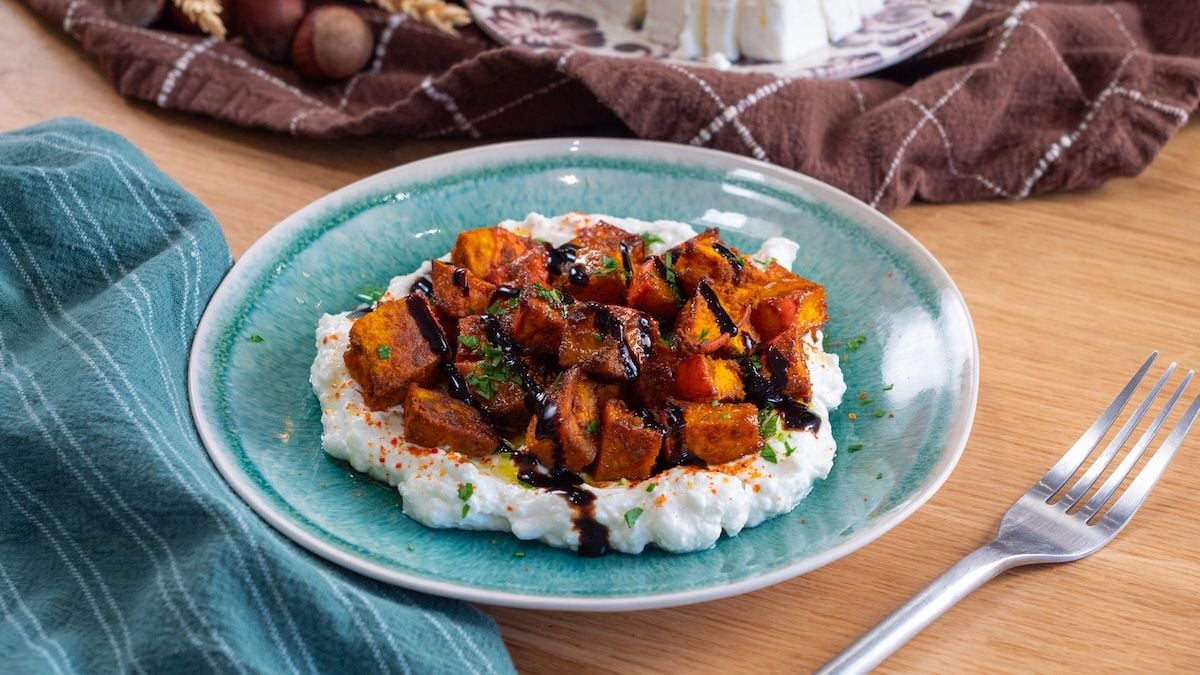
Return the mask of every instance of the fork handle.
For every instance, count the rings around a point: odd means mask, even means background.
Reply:
[[[962,598],[1000,573],[1019,564],[1015,555],[1003,550],[993,541],[969,554],[907,602],[888,616],[846,649],[818,670],[818,674],[864,673],[878,665]]]

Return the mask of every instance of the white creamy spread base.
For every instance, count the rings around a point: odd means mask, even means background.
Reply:
[[[522,540],[539,540],[556,547],[578,548],[579,534],[573,527],[574,511],[560,493],[520,485],[513,461],[502,455],[476,461],[446,449],[427,448],[406,442],[400,405],[386,411],[369,410],[343,361],[353,320],[346,313],[322,316],[316,331],[317,354],[309,378],[322,409],[323,446],[330,456],[347,461],[354,469],[396,487],[402,496],[404,514],[429,527],[509,531]],[[711,548],[723,533],[733,536],[772,517],[791,511],[809,492],[814,482],[827,476],[832,467],[836,447],[829,425],[829,409],[838,406],[845,390],[837,356],[822,351],[820,333],[806,345],[813,390],[812,410],[821,420],[819,433],[784,430],[769,442],[777,462],[769,462],[758,453],[713,468],[675,467],[643,481],[584,486],[596,495],[594,520],[608,528],[610,549],[627,553],[639,553],[649,544],[674,553]],[[501,226],[560,245],[573,238],[577,226],[603,220],[633,233],[655,233],[664,240],[649,247],[647,254],[658,254],[697,234],[689,225],[668,221],[649,222],[597,215],[571,214],[554,218],[531,214],[523,221],[504,221]],[[789,269],[799,248],[793,241],[771,237],[753,258],[774,259]],[[415,281],[431,270],[428,261],[411,274],[393,278],[384,299],[403,297]],[[630,526],[626,514],[639,507],[643,512]],[[470,498],[460,499],[460,487],[472,484]]]

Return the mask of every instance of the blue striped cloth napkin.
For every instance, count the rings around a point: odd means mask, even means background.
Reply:
[[[0,672],[286,672],[509,673],[513,668],[493,621],[463,603],[396,589],[341,570],[305,552],[265,524],[228,489],[207,458],[192,425],[184,386],[190,338],[206,302],[232,261],[220,230],[210,213],[122,138],[77,120],[56,120],[0,137]]]

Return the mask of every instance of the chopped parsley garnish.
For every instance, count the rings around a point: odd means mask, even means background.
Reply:
[[[523,558],[526,556],[525,552],[521,551],[517,551],[513,553],[513,557],[516,558]]]
[[[700,332],[698,336],[698,340],[702,342],[705,341],[710,331],[709,328],[705,327]]]
[[[719,401],[715,399],[714,398],[711,402],[711,407],[716,407],[720,405]]]
[[[638,506],[624,513],[624,519],[628,527],[632,528],[640,516],[643,514],[644,510]]]
[[[603,256],[601,263],[601,275],[605,275],[620,272],[624,273],[627,270],[624,270],[623,266],[616,258],[609,256]]]
[[[881,418],[886,414],[884,410],[882,409],[877,409],[879,408],[875,409],[873,415],[877,418]]]
[[[640,234],[646,248],[654,244],[658,244],[665,243],[661,236],[653,233],[648,232]]]
[[[674,342],[675,336],[672,334],[665,333],[660,336],[658,340],[659,344],[665,347],[670,348],[674,348]]]
[[[599,433],[600,429],[600,424],[598,420],[591,420],[586,426],[588,433],[595,435]]]
[[[881,389],[884,391],[889,391],[893,389],[894,385],[895,384],[888,384]]]
[[[760,455],[767,461],[771,463],[777,463],[777,458],[776,454],[774,450],[771,446],[764,444],[761,449]]]
[[[469,349],[476,350],[479,345],[479,338],[475,336],[459,335],[458,342]]]
[[[725,420],[730,420],[732,416],[728,413],[721,413],[719,416],[720,419]]]
[[[876,477],[876,480],[880,480],[883,478],[883,474],[882,473],[878,473]]]
[[[663,257],[665,274],[664,278],[666,282],[674,287],[678,282],[674,269],[674,261],[675,261],[673,252],[667,251]]]
[[[859,451],[863,449],[862,444],[856,444],[858,443],[847,446],[847,453],[854,453]]]
[[[469,500],[473,496],[474,488],[473,483],[467,482],[458,487],[457,495],[460,500],[465,501]]]
[[[794,453],[796,449],[790,443],[785,441],[784,444],[785,452],[785,456],[790,457]]]
[[[759,354],[753,354],[749,356],[748,360],[752,367],[757,370],[761,371],[763,367],[763,363]]]
[[[256,335],[251,335],[247,338],[249,342],[254,343],[260,343],[264,341],[264,339],[262,336],[255,334]]]
[[[594,340],[598,343],[600,343],[604,341],[604,336],[601,332],[598,332],[594,333]]]
[[[391,354],[391,348],[386,345],[379,345],[376,350],[377,357],[381,360],[390,360]]]
[[[846,346],[849,351],[855,351],[865,343],[867,339],[866,334],[860,334],[848,341]]]
[[[538,297],[547,301],[561,308],[566,304],[561,292],[557,289],[549,288],[540,283],[535,283],[535,292]]]
[[[648,492],[652,492],[654,491],[656,487],[656,483],[652,482],[647,485],[646,491]]]
[[[495,396],[501,384],[508,382],[523,384],[521,377],[513,373],[506,362],[502,351],[489,343],[476,341],[483,358],[475,369],[466,375],[466,380],[473,392],[485,400],[491,401]]]
[[[470,505],[464,503],[462,509],[461,514],[461,518],[465,519],[468,514],[470,509]]]
[[[760,434],[764,439],[769,439],[775,436],[779,433],[779,419],[777,414],[773,409],[767,408],[761,408],[758,413],[759,428]]]
[[[499,316],[515,308],[517,304],[517,298],[510,298],[505,300],[494,302],[488,307],[486,308],[485,313],[492,316]]]
[[[366,284],[356,290],[353,297],[357,300],[364,303],[374,303],[378,301],[382,295],[386,293],[387,289],[376,285]]]

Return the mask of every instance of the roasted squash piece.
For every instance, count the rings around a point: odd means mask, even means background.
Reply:
[[[478,410],[441,392],[412,385],[404,398],[403,421],[407,440],[428,447],[447,447],[461,454],[473,457],[484,457],[495,453],[500,441]]]
[[[550,438],[537,438],[538,418],[531,419],[526,431],[526,451],[535,455],[543,466],[554,468],[564,467],[573,472],[582,472],[594,461],[599,450],[599,430],[603,401],[616,397],[619,393],[616,386],[602,384],[588,379],[581,368],[570,368],[561,378],[550,394],[557,412],[551,424]]]
[[[522,287],[516,306],[511,315],[513,340],[518,344],[535,353],[547,355],[557,355],[567,321],[568,310],[571,300],[570,296],[557,289],[551,288],[540,283],[536,283]]]
[[[580,231],[575,239],[570,242],[575,248],[575,261],[558,281],[558,286],[579,300],[597,302],[605,304],[623,304],[626,300],[627,290],[634,267],[645,258],[644,243],[641,237],[601,221]]]
[[[701,280],[708,279],[713,285],[734,285],[740,280],[742,272],[750,263],[735,249],[728,247],[720,240],[719,231],[714,227],[684,242],[668,252],[672,269],[683,292],[687,295],[694,293]]]
[[[496,290],[496,286],[480,278],[465,267],[458,267],[435,259],[432,263],[432,281],[434,301],[438,308],[451,317],[460,318],[483,313],[489,305]]]
[[[678,433],[684,449],[690,455],[698,458],[710,465],[725,463],[757,451],[761,443],[758,426],[757,407],[750,403],[712,405],[708,403],[677,402],[682,414],[682,427]]]
[[[761,360],[768,380],[773,391],[803,402],[811,401],[812,391],[810,375],[805,357],[803,342],[807,332],[798,326],[792,326],[769,342],[764,350]]]
[[[633,383],[633,389],[642,407],[653,410],[661,410],[665,401],[679,396],[675,373],[676,365],[679,359],[671,349],[660,341],[654,345],[651,356],[642,364],[640,377]]]
[[[677,289],[666,280],[667,272],[663,259],[659,257],[650,257],[635,266],[626,297],[626,303],[630,306],[650,314],[661,321],[672,321],[678,312],[682,302]]]
[[[578,303],[570,309],[558,354],[559,364],[565,368],[578,365],[589,374],[608,381],[630,381],[639,379],[642,365],[647,361],[658,338],[657,322],[651,317],[631,308],[590,303]]]
[[[430,317],[435,316],[424,294],[414,294],[401,299],[382,302],[371,312],[357,319],[352,326],[349,335],[350,344],[343,358],[348,369],[362,391],[364,401],[370,409],[382,410],[400,403],[409,384],[428,385],[436,380],[441,356],[430,348],[410,310],[409,303],[418,304]]]
[[[472,395],[496,426],[514,430],[523,428],[528,420],[530,414],[524,403],[524,391],[515,374],[489,360],[470,362],[460,362],[455,365],[463,376]]]
[[[465,231],[459,234],[451,254],[451,263],[456,266],[465,267],[477,276],[492,283],[500,283],[504,281],[503,276],[509,265],[522,255],[541,246],[531,238],[518,235],[502,227],[496,226]]]
[[[695,292],[681,310],[676,326],[675,337],[678,349],[682,353],[712,353],[723,347],[741,331],[737,326],[746,324],[749,314],[748,306],[740,310],[723,299],[705,279],[697,285]]]
[[[766,272],[770,280],[760,288],[760,298],[755,305],[751,317],[752,322],[764,340],[770,340],[791,327],[797,327],[802,332],[820,328],[828,320],[825,291],[822,286],[792,273],[773,261]]]
[[[622,401],[613,399],[604,402],[600,431],[601,438],[598,456],[591,474],[596,481],[613,481],[621,479],[640,480],[649,477],[662,447],[665,430],[656,425],[648,424],[646,419],[630,410]]]
[[[478,349],[479,344],[488,340],[486,325],[487,316],[469,316],[458,320],[458,331],[456,351],[456,361],[462,362],[477,361],[482,357]]]
[[[503,283],[518,288],[529,284],[540,283],[545,285],[549,283],[549,268],[548,253],[543,245],[532,248],[516,258],[501,271],[501,279],[496,283]]]
[[[691,401],[739,401],[745,398],[745,394],[740,365],[735,360],[714,358],[704,355],[696,354],[679,361],[675,369],[677,384],[680,396]]]

